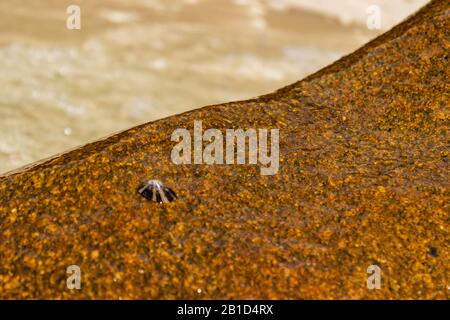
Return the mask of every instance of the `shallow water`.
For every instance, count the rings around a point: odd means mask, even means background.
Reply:
[[[366,15],[359,6],[356,13],[337,6],[335,12],[328,6],[322,10],[312,1],[191,0],[155,1],[130,0],[81,1],[82,30],[67,30],[65,21],[67,17],[65,10],[73,2],[57,0],[34,0],[30,3],[8,0],[2,0],[0,4],[0,59],[2,66],[0,73],[0,172],[4,172],[135,125],[210,104],[250,98],[267,93],[298,80],[352,51],[383,30],[370,31],[361,23]],[[411,12],[425,1],[414,1],[408,8]],[[397,21],[389,15],[388,25]],[[399,16],[405,17],[409,12],[400,12]]]

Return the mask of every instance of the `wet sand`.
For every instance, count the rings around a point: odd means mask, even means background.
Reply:
[[[31,167],[0,178],[0,298],[30,298],[223,299],[328,299],[393,298],[448,299],[449,249],[448,104],[449,1],[434,1],[413,17],[354,53],[299,82],[257,99],[210,106],[142,125]],[[170,159],[170,152],[175,143],[170,141],[172,130],[182,127],[191,128],[200,118],[205,128],[280,128],[280,172],[272,176],[261,176],[256,165],[174,165]],[[150,178],[162,180],[178,194],[178,200],[164,205],[148,202],[135,191],[142,181]],[[66,267],[75,264],[82,269],[82,290],[71,291],[66,288]],[[376,264],[382,269],[382,285],[380,290],[367,290],[366,283],[368,266]]]

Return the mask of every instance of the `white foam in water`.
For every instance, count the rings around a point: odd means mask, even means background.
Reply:
[[[413,13],[428,2],[428,0],[261,0],[273,9],[280,10],[286,10],[290,8],[304,9],[329,16],[337,19],[344,24],[348,24],[355,23],[365,25],[367,18],[367,8],[372,5],[376,5],[380,7],[382,16],[382,29],[388,29],[398,23],[406,17]]]
[[[64,29],[66,12],[53,0],[39,0],[39,15],[35,6],[14,0],[0,0],[0,18],[6,27],[0,35],[0,173],[10,170],[139,124],[206,105],[249,98],[268,93],[302,78],[359,47],[375,35],[365,27],[366,9],[369,4],[380,4],[385,28],[404,18],[427,0],[398,1],[370,0],[102,0],[101,4],[88,2],[82,5],[81,17],[89,17],[89,23],[81,23],[81,30],[68,31]],[[318,13],[305,21],[305,10]],[[338,21],[357,24],[345,26]],[[330,21],[326,16],[338,18]]]

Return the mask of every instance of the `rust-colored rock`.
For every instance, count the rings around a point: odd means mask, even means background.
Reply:
[[[258,99],[211,106],[143,125],[0,178],[0,298],[7,298],[295,298],[449,298],[449,212],[448,135],[450,7],[447,0],[433,1],[419,13],[349,56],[295,84]],[[280,169],[277,175],[261,176],[256,165],[176,165],[171,162],[170,152],[175,143],[170,141],[172,130],[181,127],[192,129],[194,120],[203,120],[203,128],[280,128]],[[135,191],[140,182],[151,178],[163,180],[178,194],[178,200],[163,205],[147,201]],[[73,264],[81,266],[83,289],[70,291],[66,287],[66,268]],[[381,266],[383,286],[378,290],[366,289],[367,267],[374,264]]]

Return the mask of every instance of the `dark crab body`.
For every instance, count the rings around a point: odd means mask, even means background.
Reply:
[[[173,190],[165,186],[161,181],[157,180],[149,180],[139,186],[138,191],[140,194],[148,200],[160,203],[165,203],[170,202],[178,198]]]

